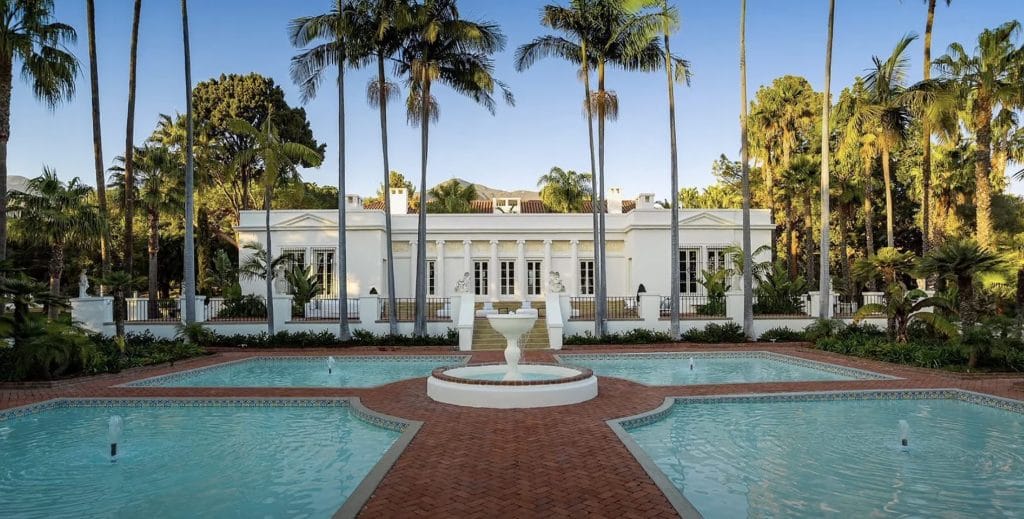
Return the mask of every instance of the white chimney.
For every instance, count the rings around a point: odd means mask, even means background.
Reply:
[[[640,193],[636,199],[636,209],[643,210],[651,210],[655,209],[655,203],[654,199],[655,195],[652,193]]]
[[[406,188],[402,187],[390,187],[390,210],[393,215],[406,214],[408,213],[408,193]]]
[[[361,196],[354,194],[346,194],[346,209],[349,211],[363,211],[363,200]]]
[[[609,189],[606,199],[608,210],[608,214],[623,214],[622,193],[622,189],[619,187],[613,187]]]

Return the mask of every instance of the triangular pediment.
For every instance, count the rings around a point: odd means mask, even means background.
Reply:
[[[332,226],[336,225],[336,222],[311,214],[303,214],[277,223],[274,227],[279,228],[317,227]]]
[[[680,225],[689,226],[732,226],[736,223],[710,213],[699,213],[697,214],[680,220]]]

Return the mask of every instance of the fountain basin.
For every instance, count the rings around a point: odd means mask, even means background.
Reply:
[[[482,364],[460,367],[435,369],[427,381],[427,394],[435,401],[468,407],[505,409],[545,407],[576,404],[592,399],[598,395],[597,378],[590,369],[551,364],[519,364],[518,369],[523,378],[519,380],[501,380],[508,370],[507,364]]]

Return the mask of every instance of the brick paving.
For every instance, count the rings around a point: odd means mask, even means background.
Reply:
[[[446,348],[363,348],[344,350],[219,350],[212,355],[174,364],[134,369],[118,374],[84,378],[49,388],[0,389],[0,409],[58,397],[200,397],[357,396],[369,409],[425,423],[363,508],[360,517],[675,517],[675,512],[659,490],[604,422],[609,419],[637,414],[657,407],[668,396],[857,389],[957,388],[1024,400],[1024,375],[972,376],[896,365],[814,350],[795,344],[718,345],[686,345],[670,344],[621,347],[568,347],[571,352],[700,351],[764,350],[888,374],[902,379],[880,380],[704,385],[696,386],[653,387],[602,376],[597,399],[578,405],[541,409],[509,410],[472,409],[433,402],[426,395],[424,379],[412,379],[370,389],[320,388],[202,388],[112,387],[133,380],[260,355],[453,354]],[[552,362],[551,351],[527,351],[523,362]],[[472,352],[472,362],[501,361],[501,352]]]

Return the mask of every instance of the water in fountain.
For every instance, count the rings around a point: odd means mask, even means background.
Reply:
[[[110,417],[108,424],[108,439],[110,446],[111,463],[116,461],[118,444],[123,430],[123,418],[117,414]]]
[[[690,357],[689,360],[689,368],[692,372],[694,370],[695,366],[695,361],[693,357]]]
[[[327,360],[327,366],[329,375],[330,373],[331,375],[333,371],[333,367],[334,367],[336,362],[333,356],[329,356]]]
[[[905,420],[899,420],[898,424],[899,432],[899,438],[901,446],[908,447],[909,441],[909,423]]]

